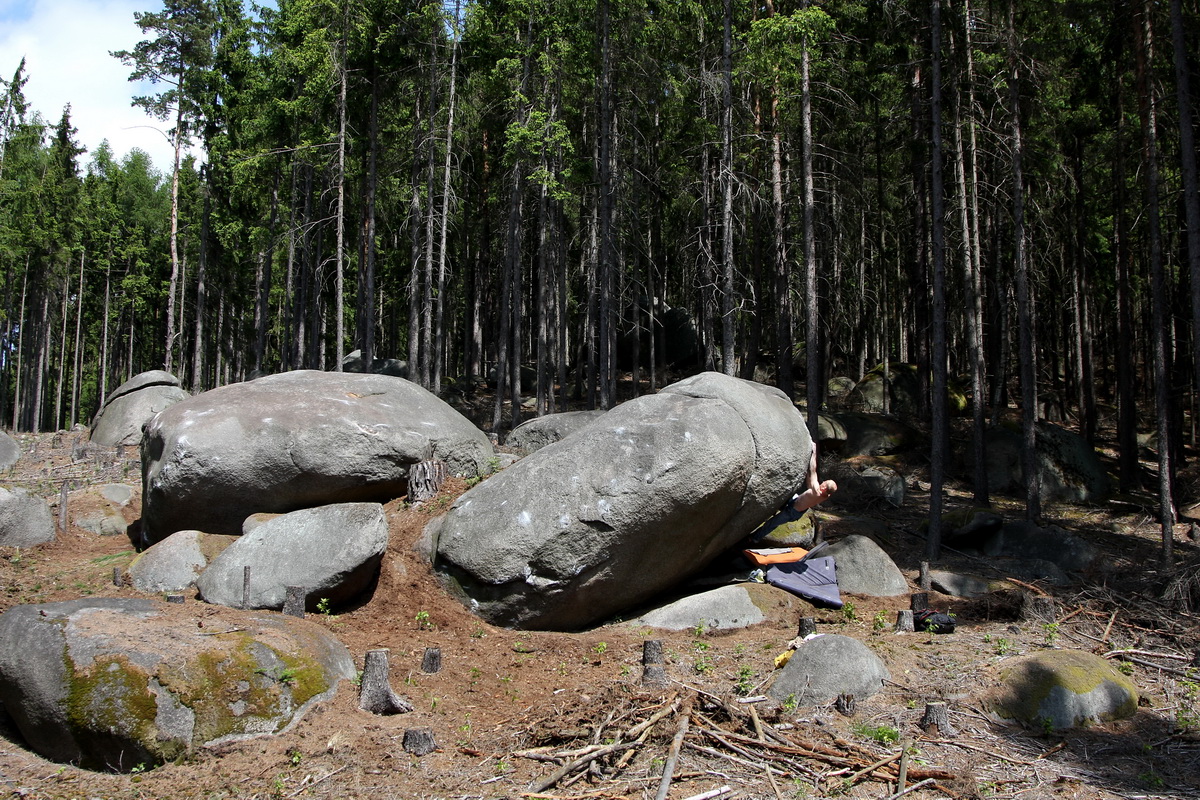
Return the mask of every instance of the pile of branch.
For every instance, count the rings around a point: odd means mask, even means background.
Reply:
[[[806,738],[793,731],[780,731],[762,722],[752,702],[735,701],[688,688],[648,707],[628,710],[618,718],[616,710],[593,731],[591,744],[560,749],[544,746],[515,752],[510,755],[554,764],[557,768],[534,782],[523,796],[532,799],[556,797],[542,793],[557,787],[561,789],[586,779],[595,784],[608,781],[647,781],[643,778],[623,777],[637,756],[651,782],[658,782],[656,800],[665,800],[673,781],[698,775],[723,773],[677,773],[681,754],[686,751],[709,763],[714,760],[737,766],[752,781],[766,780],[777,798],[782,798],[779,782],[802,778],[818,790],[844,790],[862,781],[878,781],[904,789],[903,780],[926,785],[956,780],[956,774],[944,770],[908,765],[904,747],[882,754],[837,737],[823,743]],[[733,789],[724,790],[696,796],[718,798]],[[595,796],[620,797],[619,793],[603,792]]]

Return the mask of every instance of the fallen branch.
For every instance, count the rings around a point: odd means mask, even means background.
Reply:
[[[883,799],[885,800],[896,800],[901,797],[935,782],[936,778],[927,778],[913,785],[889,796]]]
[[[688,698],[683,707],[680,716],[680,720],[665,764],[655,800],[666,800],[679,754],[690,723],[690,714],[694,695]]]
[[[554,785],[571,773],[595,760],[611,753],[625,750],[640,745],[636,742],[631,743],[619,743],[601,747],[564,765],[549,776],[535,783],[530,789],[534,792],[540,792]]]

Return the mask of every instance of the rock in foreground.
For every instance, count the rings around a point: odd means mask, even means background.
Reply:
[[[0,615],[0,700],[30,747],[45,758],[99,770],[126,771],[170,761],[200,746],[283,731],[315,703],[332,696],[339,681],[355,677],[355,666],[346,649],[318,624],[286,616],[226,611],[214,614],[212,607],[170,605],[142,599],[86,599],[15,607]]]

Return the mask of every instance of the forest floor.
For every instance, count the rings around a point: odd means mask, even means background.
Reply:
[[[29,798],[458,798],[759,798],[896,798],[899,763],[905,762],[907,798],[1194,798],[1200,796],[1200,739],[1179,721],[1200,723],[1200,690],[1187,671],[1200,642],[1200,618],[1167,607],[1154,568],[1161,544],[1150,491],[1095,507],[1049,506],[1044,518],[1100,546],[1105,566],[1069,588],[1040,587],[1055,597],[1060,610],[1054,623],[1022,620],[1017,589],[970,601],[931,594],[932,606],[957,614],[955,634],[895,634],[892,623],[910,599],[848,596],[845,610],[794,609],[768,622],[739,631],[653,631],[615,624],[580,633],[525,632],[492,627],[447,595],[413,548],[425,525],[467,487],[453,479],[433,501],[414,509],[397,499],[386,506],[392,537],[376,588],[360,607],[315,617],[347,646],[360,667],[367,649],[390,648],[392,686],[416,707],[408,714],[377,717],[357,708],[357,687],[348,682],[283,735],[200,749],[176,763],[129,774],[98,773],[48,761],[27,751],[11,726],[0,724],[0,795]],[[1054,646],[1105,654],[1119,650],[1141,694],[1141,708],[1131,720],[1058,734],[1000,725],[987,718],[980,703],[1010,659]],[[740,702],[762,694],[802,615],[816,617],[818,631],[859,638],[883,659],[891,675],[880,694],[858,700],[850,716],[829,707],[788,710],[772,702]],[[137,594],[111,577],[136,554],[126,537],[101,537],[70,524],[55,542],[34,548],[0,551],[0,610],[23,603]],[[83,445],[80,433],[17,437],[26,455],[0,483],[39,491],[56,508],[64,481],[76,487],[68,502],[71,519],[87,512],[97,496],[84,487],[111,482],[139,485],[140,468],[134,448],[114,454]],[[913,487],[902,509],[855,510],[887,525],[880,541],[915,587],[924,542],[918,533],[927,508],[925,466],[895,461]],[[646,638],[662,639],[670,685],[661,689],[643,688],[641,659]],[[946,701],[953,730],[928,735],[918,725],[930,701]],[[1187,536],[1188,524],[1178,526],[1175,551],[1184,574],[1196,574],[1200,550]],[[421,757],[404,750],[405,732],[419,729],[431,732],[438,749]],[[990,575],[984,564],[951,553],[938,566]],[[420,668],[427,648],[440,648],[441,670],[430,675]],[[1022,515],[1018,501],[998,499],[995,507],[1012,519]],[[551,781],[562,767],[599,749],[601,755]],[[961,485],[951,483],[950,506],[970,502]],[[660,791],[667,765],[673,779]]]

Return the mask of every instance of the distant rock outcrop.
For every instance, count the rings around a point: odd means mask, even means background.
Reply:
[[[178,530],[197,529],[211,533],[238,534],[246,517],[257,512],[285,512],[332,503],[389,500],[406,494],[410,467],[421,461],[435,458],[446,463],[449,474],[473,477],[486,473],[494,450],[486,435],[453,408],[418,385],[399,378],[369,374],[296,371],[217,388],[177,404],[154,417],[147,426],[142,448],[143,490],[143,538],[147,543],[159,540]]]
[[[319,624],[283,615],[214,610],[196,605],[175,606],[145,599],[88,599],[15,607],[0,615],[0,701],[30,748],[46,758],[92,769],[123,771],[154,766],[183,756],[200,746],[284,731],[316,702],[332,697],[339,681],[353,679],[357,671],[348,651]]]
[[[89,437],[94,443],[106,446],[125,445],[136,445],[142,440],[144,424],[156,414],[189,397],[189,393],[182,389],[178,377],[159,369],[138,374],[118,387],[107,397],[103,406],[94,418]]]
[[[0,470],[6,470],[12,468],[17,462],[22,454],[19,444],[10,436],[6,433],[0,430]]]
[[[697,571],[769,517],[804,480],[812,445],[804,420],[788,398],[777,389],[715,373],[705,373],[620,405],[564,440],[541,449],[461,495],[447,514],[433,523],[437,567],[477,613],[497,625],[573,631],[635,606]]]

